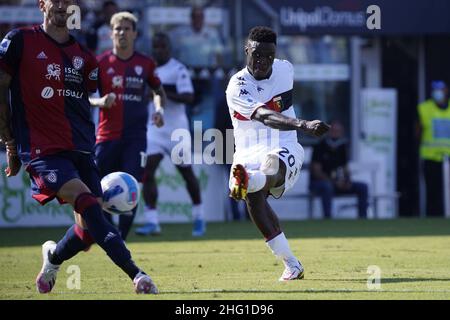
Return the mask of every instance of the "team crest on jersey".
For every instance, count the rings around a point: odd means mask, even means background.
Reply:
[[[114,74],[115,72],[114,68],[111,67],[107,70],[107,74]]]
[[[139,65],[138,65],[134,67],[134,69],[136,73],[136,74],[140,76],[141,75],[143,71],[143,67]]]
[[[78,56],[74,56],[72,62],[73,65],[76,70],[80,70],[83,67],[84,63],[84,59]]]
[[[275,111],[280,112],[282,110],[283,106],[282,97],[280,96],[273,98],[268,105],[270,109],[274,110]]]

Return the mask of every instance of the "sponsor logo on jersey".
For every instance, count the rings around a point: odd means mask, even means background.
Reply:
[[[44,60],[48,58],[44,52],[45,51],[42,51],[35,57],[40,60]]]
[[[141,75],[143,71],[143,67],[139,65],[136,65],[134,68],[135,71],[138,76],[139,76]]]
[[[49,80],[53,79],[59,81],[60,81],[61,70],[61,66],[58,64],[54,63],[47,65],[47,70],[46,79]]]
[[[84,59],[78,56],[74,56],[72,62],[73,65],[76,70],[80,70],[83,67],[84,63]]]
[[[7,51],[10,45],[11,41],[12,40],[7,39],[3,39],[1,43],[0,44],[0,54],[5,54]]]
[[[65,76],[64,80],[70,82],[74,82],[78,84],[80,84],[83,82],[83,78],[80,72],[77,70],[73,68],[69,67],[65,67],[64,70]]]
[[[138,95],[130,94],[118,94],[119,100],[130,102],[142,102],[142,97]]]
[[[112,78],[112,88],[123,88],[123,77],[119,75],[117,75]]]
[[[126,77],[126,87],[129,88],[140,89],[142,88],[144,84],[144,80],[142,78],[138,77]]]
[[[49,99],[53,97],[54,93],[54,89],[50,87],[46,87],[42,90],[41,95],[41,97],[45,99]]]
[[[107,70],[107,74],[114,74],[115,72],[114,68],[111,67]]]
[[[249,92],[247,90],[243,89],[241,89],[239,95],[239,96],[248,95],[249,95]]]
[[[50,182],[51,183],[56,183],[57,181],[57,176],[55,172],[53,171],[52,171],[46,176],[46,180]]]
[[[84,94],[83,92],[79,92],[68,89],[57,89],[57,92],[60,97],[70,97],[80,99],[82,98]]]

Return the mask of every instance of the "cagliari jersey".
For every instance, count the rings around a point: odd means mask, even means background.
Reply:
[[[267,153],[286,144],[294,143],[297,144],[297,134],[295,130],[291,131],[281,131],[267,127],[262,123],[251,118],[256,109],[264,105],[268,108],[281,113],[289,117],[296,117],[292,102],[293,78],[293,67],[291,63],[285,60],[275,59],[272,68],[272,73],[270,78],[257,81],[245,68],[233,75],[229,82],[226,92],[227,102],[234,130],[235,146],[236,146],[235,157],[237,156],[246,158]]]
[[[190,94],[194,93],[193,85],[190,76],[190,74],[186,67],[182,63],[172,57],[166,64],[157,67],[155,72],[161,81],[164,88],[165,92],[173,92],[178,94],[182,94],[186,93]],[[172,130],[179,128],[188,129],[187,125],[188,125],[186,113],[186,108],[185,104],[177,102],[167,99],[164,111],[164,126],[160,128],[156,128],[152,123],[151,117],[150,119],[149,117],[148,130],[152,130],[159,131],[171,134]],[[151,105],[151,113],[155,112],[155,108],[152,102]],[[150,134],[148,139],[151,139]]]
[[[8,73],[13,78],[10,86],[11,94],[11,105],[13,134],[16,141],[20,158],[23,163],[27,163],[32,159],[59,152],[75,150],[85,152],[92,152],[95,140],[95,126],[91,119],[90,106],[88,94],[97,90],[98,65],[94,56],[71,36],[68,42],[61,44],[57,42],[44,32],[41,26],[36,26],[25,28],[15,29],[7,34],[0,44],[0,68]]]
[[[148,103],[148,90],[147,85],[153,89],[158,89],[161,83],[159,79],[155,74],[156,65],[152,59],[136,52],[128,60],[122,60],[110,51],[108,51],[98,57],[99,69],[99,92],[101,96],[113,92],[117,95],[115,103],[110,109],[100,109],[99,116],[99,122],[97,132],[97,143],[101,142],[126,138],[139,138],[146,139],[146,127],[149,116]]]

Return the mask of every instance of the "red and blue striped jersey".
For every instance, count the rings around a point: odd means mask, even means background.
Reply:
[[[97,62],[94,56],[71,36],[68,42],[61,44],[57,42],[46,33],[40,25],[26,28],[15,29],[7,34],[0,44],[0,68],[8,73],[12,78],[10,87],[11,99],[12,128],[22,162],[27,163],[35,158],[63,151],[75,150],[85,152],[92,152],[95,141],[95,126],[91,119],[90,106],[88,96],[89,92],[95,92],[97,88],[98,68]]]
[[[149,94],[147,85],[153,89],[157,89],[161,84],[160,80],[155,74],[156,65],[152,59],[136,52],[130,58],[123,60],[110,51],[108,51],[98,57],[99,71],[99,91],[101,96],[113,92],[116,94],[116,103],[109,109],[100,109],[99,122],[97,133],[97,143],[124,138],[141,138],[146,139],[146,131],[147,121],[149,116],[148,99]]]

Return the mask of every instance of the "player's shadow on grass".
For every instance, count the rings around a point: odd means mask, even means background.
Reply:
[[[388,219],[384,220],[315,220],[293,221],[281,221],[282,229],[289,239],[365,238],[416,236],[450,236],[450,219]],[[126,243],[143,243],[189,241],[197,242],[213,240],[231,241],[236,240],[263,240],[262,236],[250,221],[242,222],[224,222],[208,223],[206,236],[199,238],[192,238],[192,224],[188,223],[178,224],[162,224],[162,236],[137,236],[132,229]],[[10,228],[0,229],[0,247],[40,245],[48,240],[57,241],[63,237],[68,227],[50,228],[36,228]]]
[[[382,278],[381,281],[381,283],[397,283],[416,282],[450,282],[450,278]]]
[[[381,278],[381,283],[383,284],[392,283],[425,282],[450,282],[450,278]],[[316,281],[321,281],[328,282],[326,281],[337,282],[352,282],[367,283],[367,279],[359,278],[361,279],[329,279],[319,278],[321,279],[310,278],[305,280]]]

